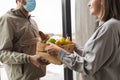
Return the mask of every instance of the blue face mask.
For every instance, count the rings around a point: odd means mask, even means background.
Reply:
[[[26,0],[26,4],[23,6],[25,9],[26,10],[29,12],[33,11],[35,9],[36,5],[36,1],[34,0]]]

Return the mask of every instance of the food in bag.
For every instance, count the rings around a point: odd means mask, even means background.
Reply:
[[[51,55],[46,52],[44,51],[46,50],[44,50],[47,45],[47,44],[45,43],[50,42],[57,45],[62,48],[71,53],[73,53],[75,45],[68,39],[67,39],[63,37],[62,36],[59,40],[58,38],[57,40],[47,35],[40,31],[39,33],[41,40],[41,41],[37,43],[36,52],[36,54],[41,56],[48,60],[49,62],[55,64],[60,65],[63,63],[56,57],[58,56],[55,56]]]

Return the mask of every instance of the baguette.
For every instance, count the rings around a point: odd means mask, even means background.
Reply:
[[[45,34],[41,31],[39,31],[39,35],[41,39],[41,42],[45,43],[49,38],[49,35]]]

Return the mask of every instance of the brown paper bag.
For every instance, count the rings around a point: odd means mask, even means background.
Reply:
[[[60,47],[71,53],[73,53],[75,46],[74,44],[66,44],[68,45],[64,45]]]
[[[47,51],[46,53],[44,49],[46,45],[45,43],[38,42],[37,45],[36,50],[36,54],[41,56],[48,60],[49,62],[54,64],[61,65],[63,63],[56,57],[58,56],[53,56],[47,53]]]

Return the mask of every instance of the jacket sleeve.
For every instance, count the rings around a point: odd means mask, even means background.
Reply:
[[[93,74],[99,70],[109,59],[111,56],[113,52],[114,46],[113,47],[114,41],[114,37],[112,33],[113,33],[111,29],[108,27],[106,27],[94,34],[93,33],[94,38],[91,39],[91,38],[88,40],[83,50],[83,54],[85,55],[82,56],[74,54],[71,54],[62,49],[59,53],[58,56],[59,59],[67,66],[71,69],[77,71],[77,72],[81,72],[87,74]]]
[[[12,50],[14,42],[13,44],[13,42],[14,32],[12,22],[13,21],[9,20],[9,18],[5,16],[4,16],[0,18],[0,60],[2,63],[9,64],[18,64],[27,63],[28,62],[27,59],[28,55],[22,53],[16,52]]]

